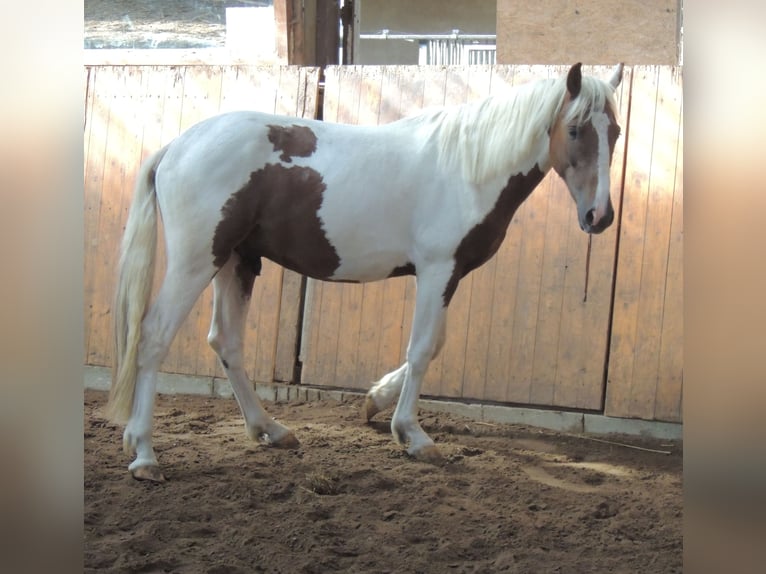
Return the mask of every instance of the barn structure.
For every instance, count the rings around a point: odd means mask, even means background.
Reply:
[[[433,23],[409,31],[405,25],[418,25],[420,11],[402,18],[404,2],[273,0],[275,61],[266,63],[214,52],[125,53],[86,51],[85,200],[85,358],[87,387],[108,388],[112,358],[110,310],[116,275],[115,265],[136,171],[143,158],[198,121],[226,110],[251,109],[345,123],[374,124],[389,122],[429,106],[471,101],[533,79],[560,75],[575,61],[586,62],[585,72],[605,76],[618,60],[628,64],[617,97],[623,129],[612,166],[612,197],[617,215],[615,225],[591,240],[580,231],[563,182],[552,172],[517,213],[497,255],[462,281],[449,310],[447,343],[430,367],[424,387],[424,408],[446,409],[484,420],[518,421],[553,428],[579,431],[645,433],[678,439],[682,428],[683,346],[683,107],[679,1],[621,2],[619,10],[602,10],[611,0],[588,3],[548,0],[531,4],[517,0],[481,1],[469,12],[463,2],[418,2],[423,13],[455,13],[453,44],[493,46],[493,63],[416,64],[440,30]],[[255,286],[247,327],[246,366],[259,394],[266,399],[303,399],[367,391],[371,382],[403,363],[414,301],[414,278],[398,278],[362,285],[324,283],[305,278],[267,262]],[[225,376],[206,340],[211,313],[211,291],[207,290],[183,325],[163,365],[160,391],[232,395]],[[368,37],[398,27],[398,34],[422,40]],[[389,45],[392,61],[380,63],[387,41],[414,45]],[[573,47],[571,37],[588,39]],[[484,37],[474,45],[465,37]]]

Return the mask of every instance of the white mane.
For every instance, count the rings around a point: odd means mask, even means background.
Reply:
[[[479,185],[503,173],[513,173],[515,168],[535,159],[532,155],[538,152],[541,137],[548,137],[548,132],[561,109],[566,93],[566,78],[545,79],[521,85],[505,96],[490,96],[482,100],[428,113],[422,119],[434,121],[434,135],[437,139],[440,166],[459,165],[466,180]],[[568,110],[564,121],[581,124],[589,120],[591,112],[603,110],[607,103],[616,112],[612,87],[607,83],[591,77],[583,77],[581,91]]]

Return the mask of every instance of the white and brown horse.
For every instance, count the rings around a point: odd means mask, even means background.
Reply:
[[[417,282],[416,304],[405,364],[380,379],[368,393],[365,409],[367,420],[399,398],[391,422],[393,437],[418,459],[438,459],[439,451],[417,421],[417,403],[425,371],[445,339],[445,312],[461,278],[488,260],[499,248],[513,214],[552,167],[565,181],[576,204],[580,226],[586,233],[599,233],[611,224],[614,216],[610,198],[610,162],[619,131],[613,93],[622,78],[621,64],[608,82],[582,75],[577,63],[564,78],[540,80],[518,87],[508,95],[435,110],[377,127],[349,126],[247,111],[223,114],[198,123],[147,160],[140,169],[122,245],[119,280],[114,311],[116,348],[114,374],[108,411],[113,419],[126,422],[124,450],[137,455],[128,468],[137,479],[163,480],[152,445],[152,423],[157,371],[178,329],[207,284],[214,282],[214,309],[208,341],[220,358],[244,417],[248,434],[255,440],[265,435],[272,445],[294,448],[298,443],[292,432],[266,414],[243,368],[243,332],[251,291],[264,257],[297,272],[320,280],[364,282],[413,273]],[[149,305],[157,238],[157,207],[165,225],[167,272],[156,299]]]

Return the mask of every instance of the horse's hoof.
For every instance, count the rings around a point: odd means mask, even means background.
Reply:
[[[367,423],[381,410],[377,406],[372,398],[368,395],[365,400],[364,407],[364,413]]]
[[[166,481],[164,474],[160,470],[159,466],[153,465],[145,466],[139,467],[131,471],[133,478],[140,481],[148,481],[158,483],[162,483]]]
[[[435,464],[440,464],[444,462],[444,458],[438,448],[433,443],[422,447],[416,450],[412,450],[408,449],[408,454],[420,461]]]
[[[291,431],[277,440],[270,442],[270,445],[277,448],[294,450],[300,448],[300,442]]]

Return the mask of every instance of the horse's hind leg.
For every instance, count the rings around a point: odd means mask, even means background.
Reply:
[[[229,259],[213,280],[214,293],[213,316],[208,337],[208,342],[218,355],[221,363],[228,377],[244,418],[247,432],[252,439],[257,440],[264,434],[272,445],[287,448],[296,448],[299,443],[290,430],[272,419],[263,408],[244,369],[243,360],[243,342],[246,319],[255,275],[240,259],[235,253]]]
[[[392,404],[400,394],[406,375],[407,361],[397,369],[385,375],[375,383],[368,392],[365,400],[364,409],[364,415],[367,421],[371,421],[372,417]],[[446,321],[442,321],[440,329],[438,333],[436,345],[431,361],[437,356],[443,346],[446,335]]]
[[[138,369],[132,411],[123,435],[123,446],[126,453],[135,452],[136,457],[128,467],[135,478],[157,481],[163,481],[164,477],[160,471],[152,443],[152,423],[158,370],[179,328],[210,279],[214,269],[190,271],[190,267],[169,265],[162,285],[156,299],[149,309],[142,323],[142,334],[138,352]]]

